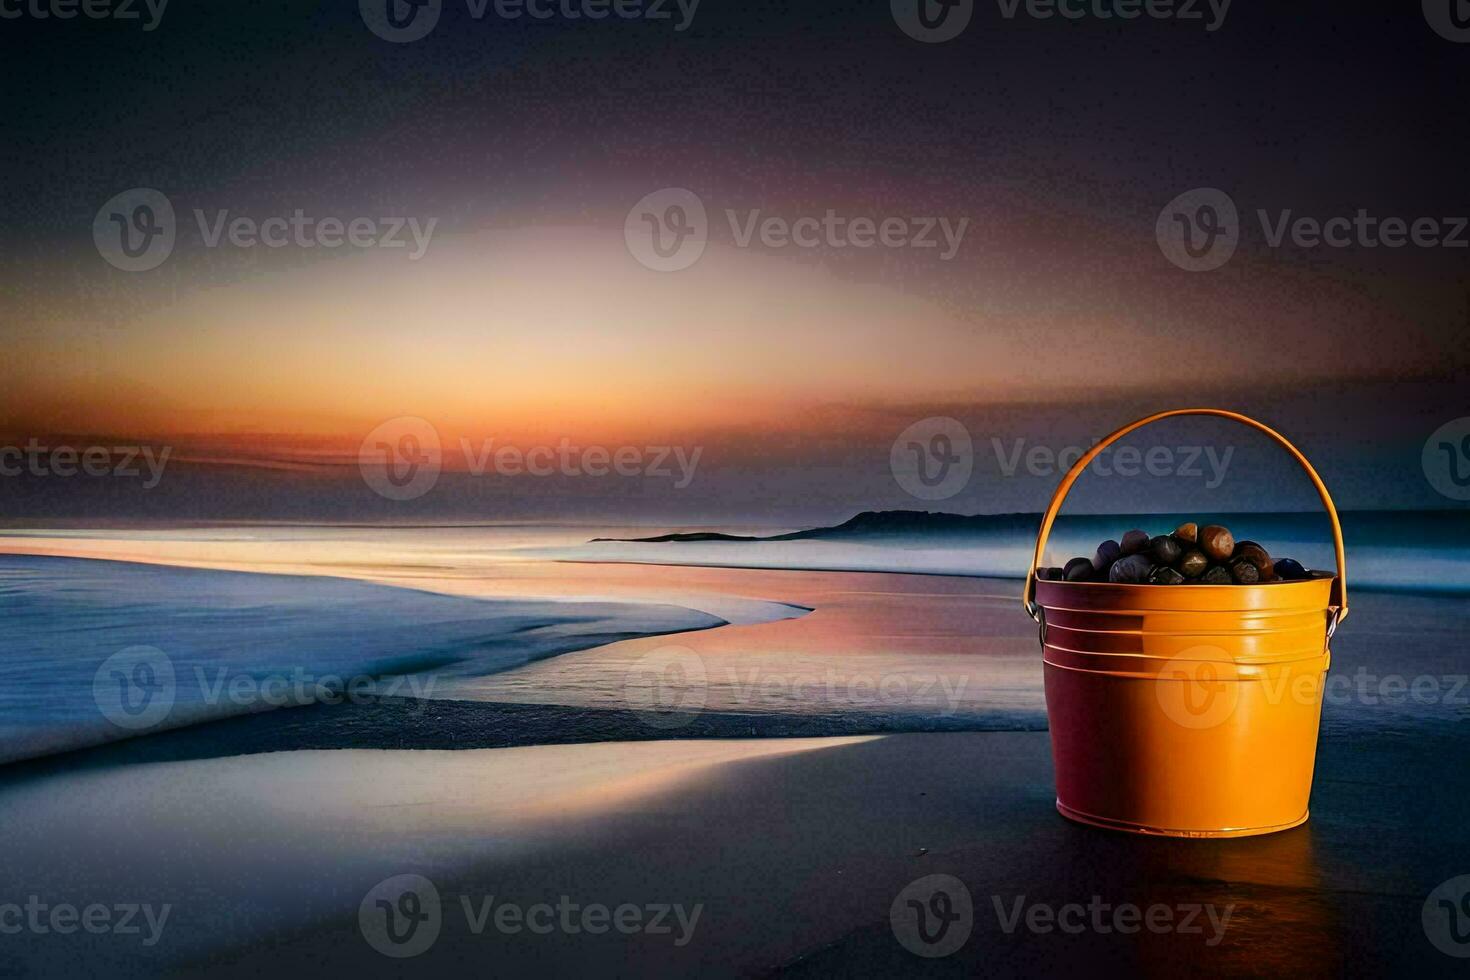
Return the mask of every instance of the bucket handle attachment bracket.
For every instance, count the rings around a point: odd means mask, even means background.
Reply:
[[[1340,622],[1348,616],[1346,587],[1345,550],[1339,516],[1326,486],[1305,456],[1282,435],[1266,425],[1247,416],[1226,410],[1209,408],[1191,408],[1165,411],[1138,420],[1117,430],[1099,442],[1077,460],[1061,481],[1041,522],[1032,560],[1028,568],[1022,601],[1027,614],[1039,623],[1044,646],[1045,634],[1044,612],[1035,601],[1036,572],[1042,561],[1045,547],[1058,514],[1073,485],[1095,458],[1115,442],[1141,427],[1166,418],[1181,416],[1211,416],[1225,418],[1258,430],[1272,439],[1289,453],[1303,469],[1315,488],[1331,523],[1337,569],[1333,584],[1327,635],[1329,640]]]

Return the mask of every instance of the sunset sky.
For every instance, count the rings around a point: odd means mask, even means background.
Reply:
[[[8,121],[0,298],[0,433],[6,441],[166,441],[187,473],[147,501],[120,490],[0,480],[11,516],[309,517],[384,516],[353,474],[331,484],[369,431],[398,415],[427,418],[447,441],[703,446],[707,478],[694,499],[643,486],[519,487],[417,502],[416,517],[616,515],[784,521],[915,502],[894,486],[886,460],[897,432],[931,414],[959,417],[987,450],[992,436],[1067,446],[1158,408],[1206,402],[1264,415],[1328,460],[1350,506],[1443,506],[1417,469],[1423,439],[1465,410],[1470,308],[1464,249],[1271,247],[1254,213],[1447,217],[1466,210],[1461,171],[1470,140],[1447,92],[1464,91],[1470,54],[1432,34],[1417,15],[1309,3],[1291,15],[1240,7],[1216,33],[1176,23],[1009,22],[983,4],[965,36],[943,45],[916,44],[896,28],[885,4],[709,3],[686,32],[656,23],[476,22],[450,4],[436,33],[414,44],[388,44],[366,30],[352,5],[281,3],[276,23],[216,5],[171,9],[155,32],[79,22],[67,64],[13,40],[0,75],[20,111]],[[435,232],[421,260],[395,249],[206,248],[193,211],[263,219],[300,209],[315,216],[435,219]],[[965,236],[951,261],[939,249],[739,246],[726,212],[794,219],[834,212],[845,217],[965,220]],[[1241,247],[1221,270],[1190,274],[1167,262],[1153,235],[1160,209],[1179,193],[1205,185],[1226,190],[1242,212]],[[668,186],[694,190],[710,213],[709,247],[693,268],[664,274],[639,265],[624,242],[623,221],[639,198]],[[178,213],[178,244],[157,270],[130,274],[104,263],[91,239],[92,218],[107,199],[134,186],[158,188]],[[1040,510],[1046,479],[995,482],[988,473],[946,510]],[[330,463],[306,483],[275,484],[275,466]],[[41,37],[68,25],[25,20],[6,34]],[[1318,69],[1347,59],[1362,65],[1352,83]],[[1420,52],[1378,67],[1372,54],[1390,45]],[[1253,507],[1271,503],[1256,482],[1234,488]],[[44,102],[29,97],[56,88],[75,97]],[[332,97],[292,103],[304,88]]]

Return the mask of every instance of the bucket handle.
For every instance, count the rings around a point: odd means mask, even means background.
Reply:
[[[1263,432],[1287,451],[1303,469],[1313,484],[1324,506],[1332,527],[1337,568],[1337,573],[1332,586],[1332,616],[1328,630],[1329,637],[1348,612],[1345,579],[1345,551],[1341,526],[1338,514],[1326,486],[1304,455],[1282,435],[1266,425],[1247,416],[1226,410],[1206,408],[1192,408],[1164,411],[1138,420],[1117,430],[1095,445],[1074,464],[1061,481],[1042,519],[1033,557],[1027,573],[1023,600],[1027,613],[1040,623],[1040,611],[1035,602],[1036,573],[1055,520],[1072,486],[1094,459],[1103,451],[1118,440],[1141,427],[1166,418],[1191,415],[1220,417],[1238,422]]]

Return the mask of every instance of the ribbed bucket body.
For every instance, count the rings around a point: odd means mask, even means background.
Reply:
[[[1250,585],[1167,586],[1037,581],[1034,592],[1042,617],[1046,697],[1056,771],[1058,809],[1072,819],[1110,828],[1163,835],[1213,837],[1267,833],[1296,826],[1307,818],[1328,650],[1332,578]]]

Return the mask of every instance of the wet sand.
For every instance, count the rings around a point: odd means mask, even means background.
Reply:
[[[650,743],[453,752],[304,752],[102,769],[87,775],[0,783],[8,831],[2,877],[59,899],[120,894],[175,905],[167,931],[155,947],[119,946],[116,937],[26,937],[9,963],[53,973],[82,956],[103,956],[114,976],[196,971],[255,977],[307,972],[395,977],[406,965],[370,947],[359,924],[359,904],[375,883],[404,873],[427,877],[443,901],[439,936],[411,966],[483,974],[751,976],[783,971],[813,975],[1036,975],[1122,970],[1146,976],[1462,975],[1463,964],[1434,950],[1419,925],[1429,889],[1464,871],[1470,840],[1463,816],[1470,783],[1465,767],[1442,764],[1463,744],[1452,732],[1409,741],[1381,735],[1324,741],[1310,823],[1267,837],[1210,842],[1139,838],[1072,825],[1053,811],[1048,740],[1043,733],[976,733],[852,739]],[[475,932],[460,902],[556,903],[564,895],[576,903],[703,906],[688,943],[676,947],[673,935]],[[1218,943],[1209,933],[1007,932],[993,904],[1008,908],[1022,895],[1025,903],[1212,905],[1231,914]],[[910,882],[930,874],[950,874],[965,884],[975,905],[966,945],[942,960],[919,960],[900,943],[888,918],[891,902]]]

